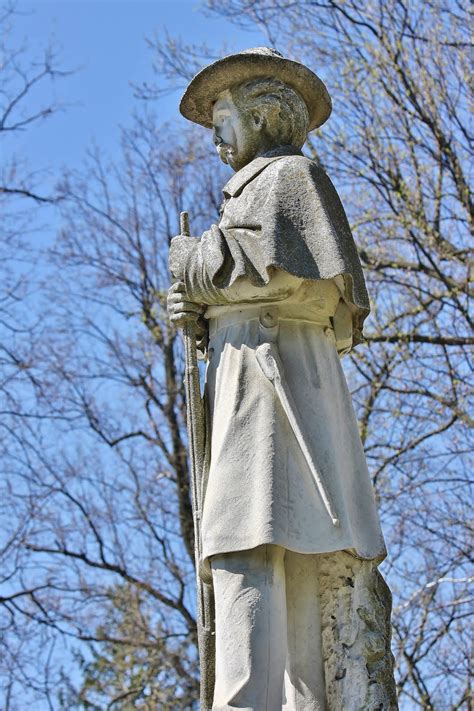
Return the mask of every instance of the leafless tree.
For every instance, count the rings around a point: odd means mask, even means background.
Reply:
[[[174,134],[145,113],[123,134],[122,159],[111,164],[97,151],[91,152],[83,172],[66,176],[61,187],[64,227],[55,246],[34,333],[13,371],[5,370],[2,457],[7,474],[1,498],[6,514],[2,597],[6,708],[14,710],[19,690],[46,701],[50,708],[190,709],[197,693],[192,547],[180,340],[165,318],[164,299],[169,279],[166,266],[168,241],[178,230],[178,212],[189,208],[196,236],[217,217],[223,170],[208,152],[209,139],[199,129]],[[325,166],[341,194],[359,245],[373,299],[373,313],[367,329],[367,345],[345,361],[390,550],[384,570],[394,593],[394,648],[401,708],[446,710],[470,706],[468,455],[471,448],[468,403],[472,335],[469,309],[468,230],[472,216],[467,187],[468,158],[466,8],[460,3],[369,0],[363,7],[351,0],[293,3],[286,0],[228,0],[225,6],[209,1],[208,10],[239,24],[263,27],[271,41],[322,72],[334,99],[334,117],[308,144],[307,150]],[[185,55],[210,57],[214,49],[185,47],[169,38],[155,40],[157,68],[175,84],[193,73]],[[75,652],[83,679],[60,662]],[[14,324],[22,324],[23,311],[16,312]],[[143,96],[154,96],[154,88],[144,87]]]
[[[26,41],[22,46],[15,43],[13,29],[17,22],[21,27],[21,14],[15,2],[6,2],[0,6],[0,140],[2,159],[0,169],[0,458],[2,465],[0,499],[1,528],[0,541],[0,672],[1,706],[9,711],[16,708],[17,691],[33,687],[48,700],[51,656],[52,646],[43,657],[41,682],[30,670],[37,669],[37,654],[42,638],[25,624],[19,628],[11,612],[25,593],[25,586],[15,587],[11,580],[17,575],[21,578],[27,572],[22,569],[21,542],[26,519],[19,503],[25,501],[25,493],[14,453],[24,433],[29,437],[39,414],[32,403],[42,386],[35,378],[33,370],[41,338],[40,317],[35,309],[35,301],[38,297],[38,274],[34,271],[37,256],[27,239],[34,233],[33,224],[39,225],[38,211],[57,202],[57,196],[41,189],[40,185],[47,173],[14,153],[15,138],[24,131],[32,129],[61,109],[50,90],[52,82],[66,77],[69,73],[60,68],[58,58],[52,46],[48,46],[40,57],[34,56]],[[30,595],[42,586],[33,584]]]
[[[41,57],[33,57],[25,39],[24,45],[17,46],[12,39],[12,30],[15,22],[18,18],[17,3],[12,0],[0,6],[0,140],[5,150],[8,139],[13,135],[25,131],[49,118],[64,107],[54,97],[46,86],[66,77],[72,72],[61,69],[57,53],[52,45],[46,46]],[[37,187],[42,176],[36,171],[29,169],[28,165],[14,156],[8,161],[5,154],[0,171],[0,205],[3,209],[6,200],[14,197],[30,199],[39,204],[53,201],[55,196],[43,194]]]
[[[64,228],[51,255],[56,269],[54,278],[46,288],[51,306],[44,311],[42,334],[29,374],[36,411],[41,414],[30,429],[22,413],[12,425],[20,433],[7,454],[25,491],[21,497],[17,488],[4,499],[23,525],[14,549],[17,563],[9,581],[10,594],[4,602],[10,616],[10,631],[17,636],[17,630],[33,624],[51,641],[68,637],[83,665],[88,684],[82,687],[61,673],[56,650],[51,676],[51,698],[60,695],[65,708],[96,703],[92,708],[122,708],[191,708],[198,695],[193,579],[193,527],[190,503],[180,338],[166,320],[165,297],[168,288],[167,253],[169,239],[177,232],[179,211],[188,207],[197,233],[217,215],[221,168],[201,145],[201,132],[176,137],[149,116],[136,119],[135,128],[124,133],[121,164],[109,165],[97,151],[90,154],[84,174],[66,175],[61,187]]]

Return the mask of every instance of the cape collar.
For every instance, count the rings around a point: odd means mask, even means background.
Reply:
[[[280,159],[286,156],[295,155],[303,155],[302,151],[293,146],[281,146],[273,149],[256,158],[237,172],[224,186],[223,191],[225,198],[236,197],[251,180],[264,170],[264,168],[272,162]]]

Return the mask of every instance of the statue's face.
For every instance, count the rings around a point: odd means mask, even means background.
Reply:
[[[258,153],[266,148],[262,145],[261,123],[258,116],[254,116],[249,112],[242,111],[233,102],[229,92],[225,91],[220,94],[213,108],[214,141],[221,160],[229,165],[236,171],[243,167],[256,157]]]

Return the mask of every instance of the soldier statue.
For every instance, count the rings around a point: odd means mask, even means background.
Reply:
[[[390,644],[390,593],[376,567],[387,556],[361,440],[340,357],[362,342],[362,325],[369,312],[369,302],[358,254],[343,207],[332,183],[318,163],[301,153],[309,131],[321,126],[331,114],[331,100],[321,79],[307,67],[268,48],[255,48],[226,57],[204,68],[189,84],[179,107],[185,118],[212,130],[219,157],[236,172],[224,187],[220,220],[196,239],[181,234],[171,241],[170,268],[175,281],[168,295],[169,318],[178,325],[194,322],[207,361],[205,395],[208,418],[208,465],[204,476],[200,546],[202,567],[210,572],[215,602],[215,680],[212,705],[214,710],[297,711],[397,709]]]

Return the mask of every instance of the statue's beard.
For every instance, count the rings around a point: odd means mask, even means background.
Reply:
[[[216,146],[216,149],[220,158],[224,163],[229,164],[231,159],[235,154],[235,149],[232,145],[222,142]]]

